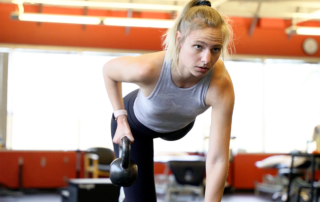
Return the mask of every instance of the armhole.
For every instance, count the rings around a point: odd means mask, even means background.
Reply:
[[[214,68],[213,68],[205,80],[204,83],[203,91],[201,101],[203,106],[205,107],[209,107],[211,106],[207,106],[205,101],[207,94],[211,81],[211,80],[213,73]]]

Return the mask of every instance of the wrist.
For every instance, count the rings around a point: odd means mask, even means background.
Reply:
[[[113,112],[113,118],[117,121],[120,117],[121,119],[125,118],[126,120],[127,112],[127,111],[123,109],[119,110],[117,110]]]
[[[118,116],[115,120],[118,122],[126,121],[127,120],[127,116],[125,115],[122,115]]]

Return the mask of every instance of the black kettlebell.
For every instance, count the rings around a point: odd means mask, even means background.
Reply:
[[[110,179],[114,185],[120,186],[127,187],[131,186],[135,181],[137,178],[138,172],[138,168],[136,164],[131,160],[130,159],[130,141],[127,137],[123,137],[125,138],[122,138],[122,146],[119,146],[119,157],[122,157],[114,160],[110,165]]]

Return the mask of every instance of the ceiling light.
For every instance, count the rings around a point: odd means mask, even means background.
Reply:
[[[148,10],[166,10],[170,11],[179,10],[183,7],[179,6],[173,5],[149,4],[127,3],[106,2],[100,1],[88,1],[66,0],[62,0],[64,1],[58,0],[12,0],[12,3],[22,3],[41,4],[48,5],[63,6],[67,6],[88,7],[104,8],[127,9]]]
[[[306,35],[320,35],[320,27],[308,27],[296,26],[292,26],[288,28],[287,27],[286,32],[287,34],[291,34]]]
[[[169,28],[173,26],[173,20],[152,19],[134,18],[126,18],[104,17],[93,17],[87,16],[65,15],[44,14],[30,13],[19,13],[15,12],[11,14],[11,18],[15,20],[27,21],[38,22],[64,23],[79,24],[83,24],[98,25],[103,23],[104,25],[113,26],[138,27],[159,28]]]
[[[159,28],[169,28],[173,26],[173,20],[165,20],[147,19],[129,18],[113,18],[109,17],[111,18],[106,18],[103,20],[103,24],[106,25],[113,26],[117,26],[136,27],[140,27]]]
[[[101,24],[101,18],[97,17],[82,16],[68,15],[60,15],[46,14],[26,13],[12,13],[10,18],[23,21],[43,22],[60,23],[82,24],[87,24],[96,25]]]
[[[300,35],[320,35],[320,28],[318,27],[299,27],[298,29],[297,27],[296,33]]]

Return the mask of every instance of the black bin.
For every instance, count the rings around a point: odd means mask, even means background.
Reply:
[[[120,187],[116,186],[112,184],[110,179],[108,178],[101,178],[97,179],[73,179],[69,180],[69,184],[67,189],[63,190],[61,193],[62,198],[62,202],[118,202],[119,199]]]

